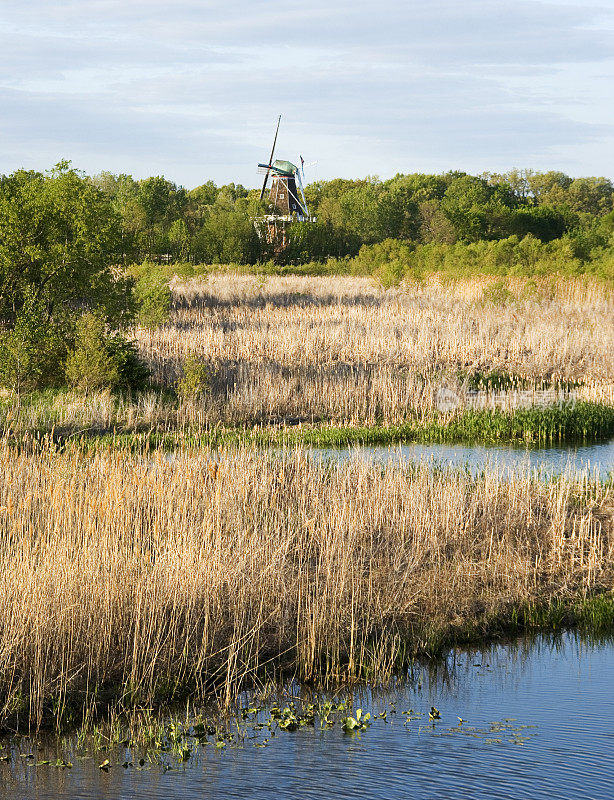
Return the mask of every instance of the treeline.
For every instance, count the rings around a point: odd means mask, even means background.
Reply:
[[[526,170],[476,176],[454,171],[441,175],[414,174],[397,176],[384,182],[378,179],[320,181],[306,186],[306,198],[317,223],[293,227],[290,246],[277,260],[296,263],[357,256],[361,247],[392,239],[415,244],[455,245],[530,236],[544,243],[566,238],[576,258],[586,261],[595,248],[609,246],[613,226],[614,186],[605,178],[572,178],[561,172],[538,173]],[[109,200],[121,223],[121,259],[125,262],[169,260],[196,263],[227,263],[252,264],[270,259],[273,255],[257,234],[251,219],[267,211],[266,202],[259,203],[259,192],[232,183],[218,188],[211,180],[190,192],[160,176],[137,181],[128,175],[101,174],[89,179]]]

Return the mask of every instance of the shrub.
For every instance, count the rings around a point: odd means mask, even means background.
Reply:
[[[66,360],[65,372],[68,383],[71,387],[87,392],[108,388],[114,388],[119,384],[120,376],[117,361],[109,351],[104,320],[98,314],[88,313],[82,316],[77,324],[75,347],[70,351]]]
[[[360,275],[373,275],[377,277],[385,288],[398,285],[409,271],[413,247],[406,242],[394,239],[387,239],[381,242],[370,245],[363,245],[352,263],[352,273]]]
[[[113,360],[118,370],[118,378],[117,387],[121,389],[130,389],[138,391],[146,389],[150,375],[149,369],[139,356],[135,344],[116,333],[108,338],[106,345],[107,352]]]
[[[48,321],[43,308],[35,302],[27,302],[17,317],[13,329],[0,332],[0,382],[7,388],[17,393],[60,384],[63,378],[63,369],[62,364],[66,351],[64,342],[57,328]]]
[[[156,328],[168,321],[171,305],[171,292],[165,277],[160,271],[145,271],[137,281],[134,290],[134,294],[137,305],[137,320],[143,327]]]
[[[187,356],[184,361],[182,367],[183,375],[177,382],[177,391],[180,397],[184,400],[194,401],[200,399],[210,388],[210,373],[203,361],[193,356]]]

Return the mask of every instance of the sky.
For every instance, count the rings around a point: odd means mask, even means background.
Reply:
[[[141,178],[160,174],[190,189],[208,180],[258,186],[257,163],[268,158],[278,115],[282,116],[276,156],[296,162],[301,153],[308,164],[306,180],[377,175],[384,179],[399,172],[504,171],[514,168],[559,169],[573,176],[596,175],[614,178],[614,0],[322,0],[275,2],[268,0],[27,0],[0,0],[0,174],[23,168],[45,171],[64,158],[90,175],[105,170]]]

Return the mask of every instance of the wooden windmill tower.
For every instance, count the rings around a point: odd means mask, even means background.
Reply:
[[[281,118],[280,114],[278,121],[270,157],[268,163],[258,163],[258,172],[265,175],[259,200],[264,199],[270,177],[271,185],[268,197],[269,201],[268,214],[255,220],[259,235],[264,236],[277,255],[288,246],[288,228],[294,222],[306,223],[315,222],[315,217],[310,216],[304,194],[301,175],[304,163],[301,156],[301,168],[291,162],[284,160],[273,160]]]

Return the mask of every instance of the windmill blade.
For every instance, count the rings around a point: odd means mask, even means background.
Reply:
[[[304,171],[305,167],[308,167],[313,166],[319,162],[315,161],[314,161],[306,163],[303,158],[304,157],[300,156],[301,165],[300,170],[302,176],[302,180],[305,181],[305,176]]]
[[[276,144],[279,128],[281,119],[281,115],[280,113],[278,120],[276,131],[272,148],[270,157],[267,164],[271,165],[273,161],[274,152]],[[266,170],[264,179],[260,196],[260,200],[262,200],[264,196],[266,189],[267,184],[270,171],[270,168]]]
[[[300,170],[297,170],[296,175],[296,180],[300,194],[302,198],[302,209],[306,217],[309,217],[309,214],[305,197],[302,180],[301,179]]]

